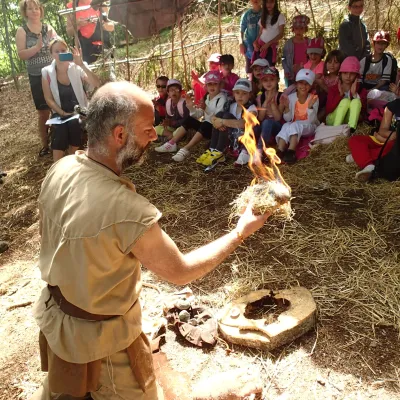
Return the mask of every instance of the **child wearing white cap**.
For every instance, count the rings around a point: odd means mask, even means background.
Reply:
[[[238,152],[239,148],[238,138],[243,135],[243,130],[245,126],[245,122],[243,118],[243,108],[257,116],[257,107],[250,101],[251,89],[251,82],[247,79],[241,79],[238,80],[233,88],[234,101],[227,102],[223,112],[217,113],[211,120],[213,127],[210,145],[210,148],[195,161],[207,167],[212,167],[217,163],[225,162],[225,151],[230,143],[232,149]],[[243,150],[236,161],[234,166],[241,166],[247,164],[249,160],[249,156],[247,151]]]
[[[301,69],[296,76],[296,92],[291,94],[287,97],[281,95],[281,102],[284,106],[283,117],[286,122],[276,137],[278,148],[277,154],[285,163],[292,164],[296,162],[296,149],[300,139],[303,136],[308,136],[313,134],[319,123],[317,116],[319,103],[318,96],[310,93],[310,91],[315,79],[315,74],[311,70],[305,69]]]
[[[269,67],[269,64],[267,60],[263,59],[257,59],[252,63],[250,67],[251,75],[250,79],[252,83],[252,99],[255,99],[258,95],[262,88],[260,78],[262,75],[265,68]]]

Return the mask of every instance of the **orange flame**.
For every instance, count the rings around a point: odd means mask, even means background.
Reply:
[[[245,132],[238,140],[244,145],[248,152],[250,157],[249,162],[249,167],[255,177],[251,183],[251,186],[261,180],[270,181],[277,180],[281,182],[289,188],[287,184],[284,180],[277,166],[281,162],[280,158],[276,155],[276,151],[272,147],[267,148],[263,140],[263,149],[261,150],[257,148],[257,141],[254,134],[254,127],[260,123],[257,118],[253,113],[249,112],[243,107],[243,117],[245,121]],[[266,166],[262,161],[262,152],[270,159],[271,167]]]

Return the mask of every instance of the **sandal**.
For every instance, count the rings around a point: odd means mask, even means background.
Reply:
[[[40,151],[39,153],[39,157],[42,157],[50,154],[50,150],[49,147],[43,147]]]

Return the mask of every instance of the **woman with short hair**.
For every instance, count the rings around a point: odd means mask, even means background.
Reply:
[[[27,70],[33,99],[38,113],[38,125],[40,138],[42,143],[42,147],[38,156],[43,156],[49,154],[48,139],[46,123],[50,111],[43,95],[41,77],[41,70],[52,62],[52,58],[48,50],[48,45],[50,41],[56,34],[55,30],[48,24],[42,23],[44,15],[44,11],[43,7],[38,0],[22,0],[20,3],[20,11],[26,22],[23,26],[19,27],[16,34],[16,43],[18,55],[21,59],[26,61]]]

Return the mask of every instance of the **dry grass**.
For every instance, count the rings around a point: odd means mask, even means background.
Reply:
[[[366,346],[377,341],[382,329],[389,329],[391,338],[396,342],[400,326],[400,301],[399,234],[400,210],[395,200],[400,197],[400,182],[392,183],[381,181],[363,185],[355,180],[356,166],[344,163],[348,151],[346,139],[339,139],[333,144],[314,149],[311,156],[292,166],[281,166],[282,174],[292,189],[294,217],[291,221],[272,220],[259,232],[252,237],[216,270],[191,286],[201,302],[217,311],[230,301],[252,290],[267,288],[275,290],[301,285],[310,289],[318,305],[318,329],[324,330],[328,326],[339,332],[328,346],[336,345],[344,352],[358,348],[363,341]],[[138,190],[163,211],[162,226],[173,238],[183,251],[188,251],[220,236],[227,230],[232,201],[250,182],[252,175],[247,168],[235,169],[230,162],[207,175],[193,162],[196,154],[185,164],[174,163],[169,156],[152,153],[144,168],[130,170],[129,176],[138,186]],[[239,353],[227,358],[223,342],[214,352],[200,354],[198,350],[178,344],[171,333],[165,350],[176,369],[189,372],[194,380],[239,365],[255,366],[269,372],[265,377],[266,386],[271,385],[271,375],[282,375],[282,369],[293,368],[292,362],[296,364],[295,370],[299,370],[299,359],[288,361],[285,349],[272,354],[242,348]],[[380,362],[364,349],[365,354],[360,353],[365,374],[379,375],[377,368]],[[396,362],[387,365],[389,378],[379,385],[400,389],[396,375],[400,364]],[[314,338],[304,338],[294,345],[300,357],[305,342],[309,348],[306,357],[313,353],[318,340],[314,333]],[[149,273],[146,279],[153,280],[166,292],[174,291],[174,287],[159,281]],[[270,387],[265,393],[277,393]],[[355,370],[348,366],[345,370]]]

